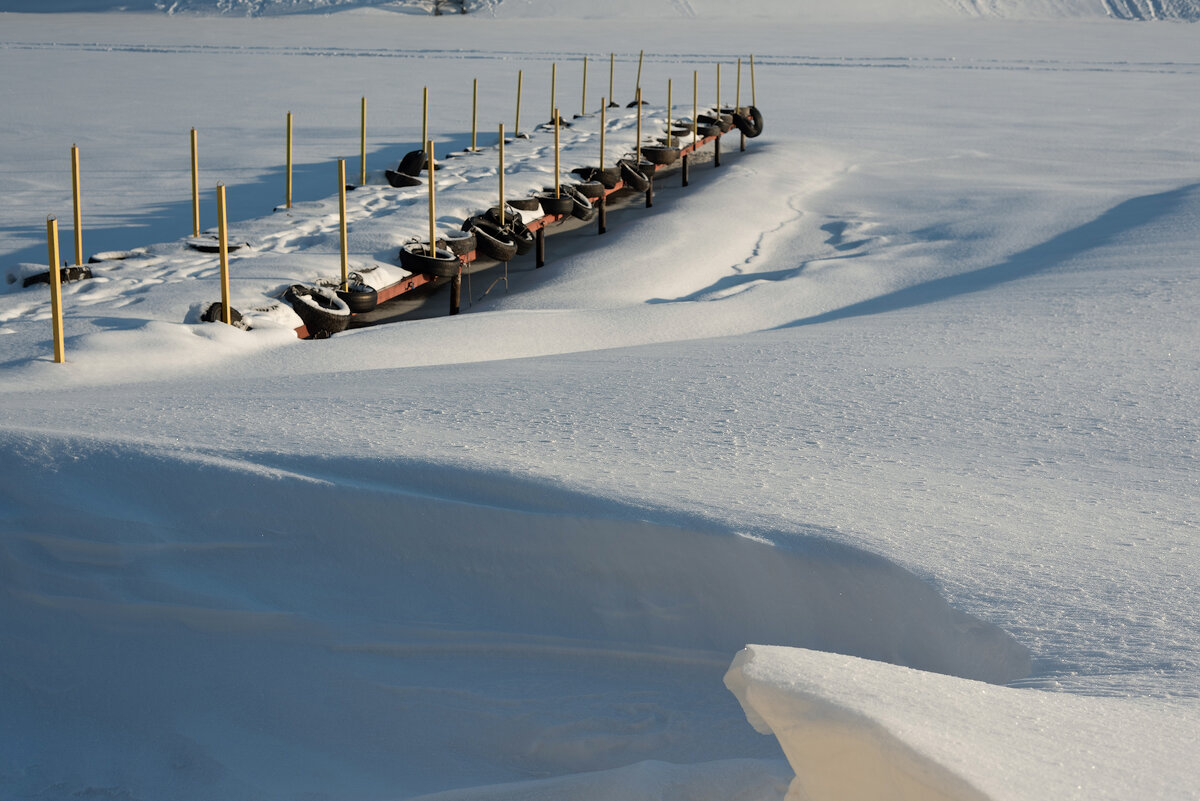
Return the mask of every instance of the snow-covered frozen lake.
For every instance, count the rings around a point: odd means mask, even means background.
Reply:
[[[1200,166],[1197,28],[1184,22],[1121,23],[1082,3],[816,4],[808,17],[781,0],[650,2],[632,19],[630,6],[502,1],[471,15],[430,18],[394,6],[261,18],[150,13],[0,14],[0,275],[19,277],[46,260],[45,215],[59,217],[63,258],[73,258],[69,147],[81,148],[85,253],[147,248],[144,258],[96,266],[97,278],[64,286],[67,364],[51,363],[48,292],[0,282],[0,796],[7,798],[250,799],[770,799],[796,798],[1195,799],[1200,792],[1200,627],[1197,616]],[[368,98],[368,185],[349,194],[351,261],[383,265],[425,224],[422,194],[388,188],[381,173],[420,141],[424,86],[439,154],[469,145],[472,79],[480,80],[480,154],[447,161],[440,227],[492,201],[496,124],[513,124],[517,70],[524,74],[523,141],[511,147],[510,195],[546,185],[551,64],[560,108],[597,110],[615,60],[610,157],[633,145],[633,89],[640,50],[650,119],[662,120],[671,79],[675,116],[689,116],[694,71],[704,106],[733,95],[736,58],[743,57],[743,104],[752,52],[765,134],[694,168],[687,189],[673,176],[656,186],[654,208],[614,212],[606,235],[550,236],[547,268],[513,261],[508,292],[476,285],[465,313],[297,341],[287,309],[263,312],[253,331],[184,322],[190,305],[217,300],[216,257],[183,247],[191,226],[188,129],[199,130],[203,228],[215,225],[214,185],[228,186],[232,233],[253,245],[232,258],[234,306],[268,308],[279,286],[338,273],[336,158],[357,176],[359,97]],[[282,213],[284,114],[296,117],[296,209]],[[568,161],[596,157],[598,121],[592,114],[563,134]],[[582,56],[589,56],[589,92],[581,98]],[[1194,18],[1187,0],[1159,9]]]

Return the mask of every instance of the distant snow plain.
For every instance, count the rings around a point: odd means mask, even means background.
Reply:
[[[625,799],[1192,799],[1200,792],[1197,439],[1200,195],[1195,29],[1189,24],[1115,22],[1090,5],[846,4],[802,12],[789,3],[648,3],[636,21],[580,5],[502,1],[475,15],[431,19],[380,7],[264,19],[128,14],[0,14],[1,275],[45,261],[44,215],[58,215],[71,254],[68,146],[82,151],[86,252],[149,248],[154,263],[98,266],[95,280],[66,286],[67,364],[51,364],[45,290],[0,285],[0,703],[0,794],[13,798],[250,799],[516,798]],[[553,177],[545,163],[551,63],[561,107],[598,108],[613,52],[618,101],[629,102],[642,49],[642,84],[660,118],[671,78],[677,114],[690,114],[692,72],[711,105],[718,60],[728,101],[740,55],[744,103],[752,52],[765,135],[695,168],[689,188],[662,179],[652,208],[614,212],[607,232],[552,235],[547,268],[514,261],[507,291],[475,283],[465,312],[297,342],[285,310],[249,332],[184,321],[189,304],[216,299],[215,263],[178,245],[190,229],[187,129],[200,130],[204,228],[214,225],[213,186],[228,185],[232,228],[254,246],[233,262],[236,304],[270,304],[271,287],[337,272],[333,160],[357,161],[359,97],[368,97],[370,181],[352,194],[351,251],[358,263],[384,262],[421,219],[420,204],[385,187],[381,172],[420,140],[420,89],[430,87],[433,137],[447,153],[469,145],[471,79],[480,79],[482,147],[513,117],[517,70],[524,71],[526,162],[513,176],[524,190]],[[497,178],[486,154],[454,164],[438,224],[450,228]],[[297,211],[281,214],[284,112],[297,117]],[[579,153],[594,145],[594,115],[573,126]],[[630,111],[620,108],[611,123],[629,143]],[[586,53],[592,89],[579,97]]]

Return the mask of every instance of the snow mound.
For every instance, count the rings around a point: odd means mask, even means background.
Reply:
[[[3,782],[14,791],[54,785],[121,787],[137,798],[294,798],[301,789],[398,796],[612,768],[647,760],[690,762],[773,757],[773,749],[746,729],[719,681],[730,655],[749,641],[762,640],[840,650],[1003,682],[1029,671],[1028,653],[1003,631],[954,611],[927,585],[883,559],[805,537],[786,549],[745,537],[645,523],[632,518],[565,511],[534,486],[420,464],[346,460],[262,461],[30,436],[5,436],[0,446],[10,470],[0,492],[0,638],[8,645],[0,674],[0,750],[11,765],[38,766]]]
[[[1091,698],[991,686],[848,657],[787,648],[751,645],[736,657],[725,679],[757,731],[776,736],[797,775],[787,797],[814,801],[863,801],[885,798],[896,801],[1039,801],[1046,799],[1191,799],[1200,776],[1194,757],[1200,747],[1200,717],[1195,710],[1159,702]],[[1128,758],[1132,742],[1139,748],[1137,770],[1130,770]]]

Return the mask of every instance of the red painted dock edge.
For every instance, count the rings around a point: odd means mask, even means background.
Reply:
[[[379,303],[385,302],[436,280],[435,278],[421,274],[413,274],[397,282],[377,290]],[[544,215],[524,223],[530,231],[534,232],[562,219],[569,215]],[[718,139],[722,134],[700,138],[695,143],[681,147],[681,157],[695,152],[705,145]],[[472,251],[460,257],[460,262],[464,267],[475,260],[476,252]],[[624,182],[618,181],[612,188],[605,190],[605,198],[624,189]],[[302,339],[308,338],[307,328],[302,325],[295,329],[297,336]],[[655,173],[669,165],[655,165]]]

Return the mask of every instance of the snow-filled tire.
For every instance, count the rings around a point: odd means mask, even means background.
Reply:
[[[659,146],[643,146],[641,150],[642,157],[653,164],[666,166],[674,163],[680,157],[681,151],[679,147]]]
[[[403,245],[399,253],[399,257],[402,267],[410,272],[418,273],[440,277],[453,277],[458,274],[461,267],[461,263],[456,255],[448,249],[436,248],[434,257],[428,254],[428,247],[425,243],[417,242],[411,242]]]
[[[378,304],[378,293],[376,289],[362,283],[350,283],[346,290],[336,290],[336,295],[345,302],[352,314],[360,314],[374,310]]]
[[[517,244],[509,232],[482,216],[470,217],[463,224],[464,230],[468,230],[475,234],[477,242],[477,251],[488,257],[503,262],[511,261],[518,253]]]
[[[583,181],[572,187],[581,194],[589,199],[594,200],[604,196],[605,192],[605,186],[599,181]]]
[[[643,172],[636,163],[631,160],[623,159],[619,161],[622,179],[626,187],[638,192],[644,192],[648,191],[651,185],[650,180]]]
[[[763,131],[763,117],[761,113],[756,107],[751,105],[737,110],[733,115],[733,124],[748,138],[758,137]]]
[[[323,287],[316,287],[296,284],[289,287],[284,294],[284,300],[290,304],[303,323],[310,337],[316,339],[326,338],[345,330],[349,323],[351,313],[348,304],[333,291]]]
[[[447,233],[444,238],[444,242],[439,239],[439,247],[443,245],[457,256],[464,257],[477,249],[478,245],[478,241],[473,232],[465,230],[455,232],[453,231]]]
[[[540,204],[537,198],[533,196],[528,197],[507,199],[506,203],[513,208],[522,211],[538,211],[540,208]]]

